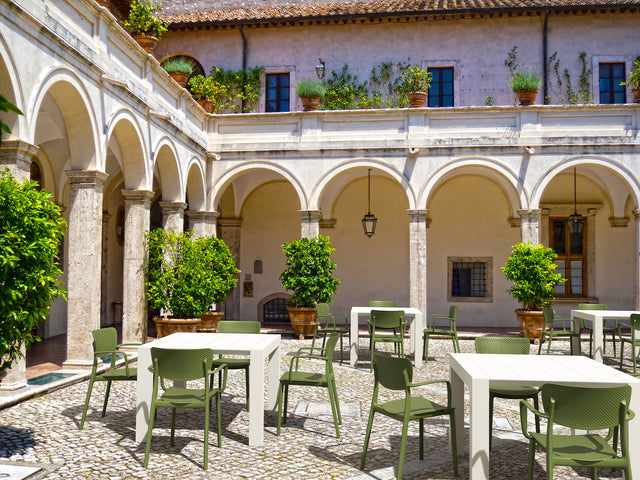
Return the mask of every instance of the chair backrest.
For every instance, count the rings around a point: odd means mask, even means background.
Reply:
[[[412,383],[413,375],[413,367],[410,359],[403,357],[395,357],[377,354],[373,353],[373,359],[374,379],[386,388],[393,390],[405,390],[407,386],[407,381]],[[402,372],[406,372],[406,377]]]
[[[640,331],[640,314],[631,314],[630,317],[630,321],[632,329]],[[636,332],[631,332],[634,333]]]
[[[211,349],[190,349],[186,350],[151,347],[151,354],[152,362],[159,377],[166,379],[178,381],[187,381],[199,379],[206,376],[206,372],[211,369],[213,358],[213,353]]]
[[[372,300],[368,303],[370,307],[389,307],[394,308],[392,307],[397,307],[397,301],[392,301],[376,300]]]
[[[331,364],[333,355],[337,342],[340,337],[340,333],[332,333],[329,337],[326,343],[325,348],[325,357],[328,363]]]
[[[578,309],[581,310],[607,310],[607,305],[605,304],[585,303],[580,303],[582,304],[578,304]]]
[[[319,303],[317,304],[316,305],[316,317],[319,318],[324,318],[329,316],[330,314],[329,304],[327,303]]]
[[[547,330],[547,325],[549,325],[549,329],[553,327],[554,313],[552,308],[548,306],[544,307],[543,308],[543,319],[544,321],[543,330]]]
[[[111,352],[116,349],[117,341],[117,332],[115,328],[111,327],[107,327],[92,331],[93,341],[93,349],[94,353],[99,352]]]
[[[530,342],[528,338],[511,336],[484,336],[475,338],[475,347],[476,353],[513,354],[529,354],[530,350]]]
[[[628,385],[613,387],[585,387],[554,384],[544,384],[541,388],[542,399],[545,411],[549,414],[551,407],[551,399],[555,399],[555,406],[554,423],[568,427],[583,430],[602,430],[614,427],[620,424],[620,405],[625,400],[628,409],[632,388]]]
[[[374,328],[385,328],[383,329],[399,328],[403,326],[404,322],[404,311],[400,310],[380,311],[382,310],[371,310],[370,318]]]
[[[457,314],[458,308],[458,306],[452,305],[451,307],[450,305],[449,316],[450,320],[453,322],[455,322]]]
[[[246,333],[251,334],[256,333],[260,333],[261,325],[260,321],[240,321],[227,320],[223,321],[219,321],[217,327],[217,333]]]

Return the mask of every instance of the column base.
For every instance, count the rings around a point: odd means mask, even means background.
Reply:
[[[89,361],[83,360],[78,359],[78,360],[69,359],[63,362],[63,368],[67,368],[72,370],[75,369],[90,370],[93,366],[93,361]]]
[[[2,380],[0,383],[0,391],[14,391],[28,386],[26,379],[21,379],[23,380],[18,380],[13,382],[9,381],[9,382]]]

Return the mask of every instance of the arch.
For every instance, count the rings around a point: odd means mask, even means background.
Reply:
[[[196,157],[193,157],[187,169],[186,195],[189,201],[189,210],[194,211],[198,211],[205,210],[206,206],[205,187],[204,173],[201,164]]]
[[[260,300],[257,305],[257,318],[261,323],[264,318],[264,309],[265,305],[274,300],[283,300],[287,302],[292,295],[290,293],[282,292],[278,292],[267,295]]]
[[[414,192],[406,177],[400,172],[391,167],[388,163],[380,159],[364,158],[360,158],[342,163],[334,167],[324,174],[320,178],[316,184],[312,189],[309,204],[309,208],[329,212],[333,210],[333,204],[338,192],[342,190],[346,184],[360,176],[360,171],[371,168],[374,171],[382,172],[384,176],[389,177],[397,181],[402,187],[406,194],[409,205],[409,209],[415,209],[416,201]],[[337,177],[341,177],[340,181]]]
[[[2,35],[0,35],[0,91],[5,99],[17,106],[23,112],[25,112],[25,106],[23,94],[13,57],[10,53],[9,49]],[[11,131],[9,138],[17,139],[22,137],[21,133],[26,131],[27,120],[25,115],[7,114],[3,112],[0,115]]]
[[[40,108],[47,94],[51,95],[57,106],[64,121],[68,143],[70,161],[69,168],[76,170],[103,170],[104,166],[95,113],[92,103],[83,83],[75,72],[61,67],[57,67],[47,70],[34,84],[34,97],[29,104],[29,108],[24,112],[30,126],[28,137],[30,143],[35,144],[37,119],[40,114]]]
[[[495,181],[503,190],[510,204],[511,216],[518,217],[517,210],[522,209],[529,209],[529,203],[525,187],[516,174],[492,158],[480,158],[474,156],[472,157],[458,158],[436,169],[420,191],[418,202],[419,208],[428,208],[428,203],[431,197],[438,187],[454,176],[466,174],[482,175]]]
[[[183,53],[174,53],[164,56],[160,61],[161,67],[165,61],[172,58],[183,58],[189,60],[193,62],[194,68],[192,73],[189,78],[199,75],[206,76],[206,73],[202,65],[196,58],[191,55]]]
[[[255,161],[250,163],[246,163],[230,169],[218,179],[218,181],[212,185],[208,199],[209,199],[208,210],[215,211],[226,188],[235,180],[244,174],[251,172],[257,172],[261,170],[265,170],[282,177],[291,184],[298,196],[300,203],[300,209],[304,210],[308,208],[307,196],[301,183],[291,172],[279,165],[264,161]],[[236,199],[236,213],[240,211],[240,208],[245,197]]]
[[[182,177],[178,162],[177,150],[173,141],[168,137],[163,137],[157,144],[154,162],[154,173],[159,173],[160,186],[162,193],[162,200],[170,202],[181,202],[185,200]]]
[[[151,189],[152,182],[147,168],[149,156],[144,146],[142,130],[137,120],[130,111],[123,109],[116,112],[107,123],[109,127],[107,134],[107,149],[110,149],[118,161],[123,172],[125,188],[134,190],[141,189]],[[117,142],[117,147],[111,143],[112,139]]]
[[[580,155],[560,161],[542,174],[532,191],[531,202],[534,208],[539,208],[540,201],[545,189],[553,178],[560,173],[575,166],[581,166],[588,169],[589,177],[595,180],[609,196],[612,203],[612,216],[621,218],[624,214],[624,205],[629,194],[631,195],[636,209],[640,203],[640,184],[629,168],[613,159],[591,155]],[[620,188],[620,183],[630,189],[626,192]],[[589,166],[602,167],[604,171],[592,168]],[[607,173],[613,171],[613,176]]]

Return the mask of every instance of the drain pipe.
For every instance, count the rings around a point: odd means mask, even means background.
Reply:
[[[543,86],[544,104],[548,104],[548,59],[548,28],[549,10],[545,8],[545,13],[543,27],[543,43],[542,47],[543,65]]]
[[[247,64],[247,40],[243,28],[243,24],[239,22],[239,30],[242,40],[242,71],[246,76]],[[243,92],[243,96],[241,106],[241,112],[244,113],[245,107],[245,101],[244,97],[246,93],[244,84],[242,86]]]

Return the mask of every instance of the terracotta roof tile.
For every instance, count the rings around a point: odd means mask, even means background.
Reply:
[[[253,22],[299,19],[371,16],[379,15],[384,16],[394,15],[437,14],[474,11],[478,12],[498,10],[509,10],[514,11],[532,9],[597,8],[640,7],[640,0],[394,0],[390,1],[376,0],[352,1],[324,1],[304,0],[300,1],[272,0],[219,1],[204,0],[180,3],[180,0],[164,0],[163,5],[163,18],[171,24],[210,23],[231,23],[240,21]]]

